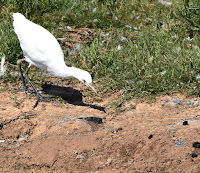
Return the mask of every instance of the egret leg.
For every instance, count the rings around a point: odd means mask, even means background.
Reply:
[[[31,86],[32,87],[35,94],[38,98],[34,106],[32,107],[35,108],[38,104],[40,100],[41,100],[45,102],[52,102],[47,100],[46,100],[44,96],[42,96],[34,86],[31,81],[28,75],[28,72],[31,66],[31,65],[30,63],[27,69],[24,74],[25,76],[25,78]]]
[[[27,95],[28,87],[26,86],[25,79],[23,75],[23,72],[21,67],[21,63],[26,60],[24,59],[19,59],[21,60],[17,60],[18,68],[20,72],[21,76],[22,83],[23,85],[24,91],[27,97]]]
[[[27,96],[27,91],[32,94],[36,95],[38,98],[34,106],[32,107],[35,108],[38,104],[40,99],[41,100],[45,102],[51,102],[51,101],[46,100],[44,97],[45,96],[42,96],[34,86],[31,81],[28,75],[28,72],[31,66],[31,65],[30,63],[24,74],[23,76],[23,72],[21,66],[21,64],[24,60],[25,62],[25,59],[21,59],[17,61],[18,66],[21,76],[21,78],[23,86],[26,96]],[[25,79],[26,79],[33,89],[33,90],[28,89],[27,85],[26,84]],[[51,103],[55,105],[55,103],[54,104],[53,102]]]

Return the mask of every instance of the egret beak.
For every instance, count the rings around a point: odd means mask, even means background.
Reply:
[[[85,81],[86,86],[90,87],[97,95],[97,92],[93,86],[87,82]]]

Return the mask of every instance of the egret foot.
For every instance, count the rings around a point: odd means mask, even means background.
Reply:
[[[37,93],[38,98],[34,106],[33,107],[34,110],[35,106],[36,108],[40,100],[44,102],[52,102],[47,100],[41,95],[42,94]]]
[[[34,106],[33,107],[34,110],[35,106],[36,108],[40,100],[44,102],[52,103],[54,106],[58,106],[52,101],[47,100],[44,98],[52,98],[54,97],[43,96],[39,93],[37,92],[38,99],[37,100]]]

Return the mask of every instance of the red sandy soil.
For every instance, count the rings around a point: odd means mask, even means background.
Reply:
[[[137,103],[135,108],[119,113],[115,112],[109,105],[112,101],[118,100],[119,96],[117,93],[104,99],[100,102],[86,103],[94,106],[84,106],[62,102],[58,99],[54,99],[57,106],[50,103],[40,102],[35,109],[32,108],[36,100],[35,96],[27,98],[23,92],[16,92],[0,91],[0,172],[91,172],[95,173],[113,172],[117,173],[122,172],[140,173],[151,172],[176,172],[193,173],[200,172],[200,149],[193,147],[193,142],[200,141],[200,106],[197,105],[193,107],[188,102],[192,100],[200,100],[199,98],[186,97],[180,94],[158,97],[154,103],[142,102]],[[103,123],[97,123],[81,119],[81,117],[97,117],[102,118]],[[130,100],[124,106],[134,105],[137,100]],[[183,99],[181,103],[174,103],[173,98],[178,99]],[[183,125],[183,121],[187,121],[188,125]],[[101,108],[105,108],[106,114]]]

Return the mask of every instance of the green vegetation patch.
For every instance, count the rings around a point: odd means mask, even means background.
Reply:
[[[40,1],[32,0],[26,1],[16,0],[0,1],[0,54],[5,56],[8,63],[16,64],[17,59],[24,57],[17,38],[13,30],[11,12],[21,12],[30,20],[41,25],[54,34],[56,38],[65,36],[70,27],[74,29],[83,28],[89,28],[94,32],[92,41],[88,43],[78,41],[80,49],[76,51],[70,46],[65,44],[61,44],[63,50],[66,55],[66,63],[89,71],[93,75],[95,85],[99,92],[103,94],[120,91],[124,99],[135,97],[149,96],[161,94],[161,93],[168,94],[175,92],[184,92],[185,94],[200,95],[200,47],[200,2],[197,0],[185,0],[171,1],[172,5],[164,5],[154,0],[134,0],[136,1],[128,0],[121,1],[109,0],[76,1],[68,0],[44,0]],[[9,76],[3,80],[8,81]]]

